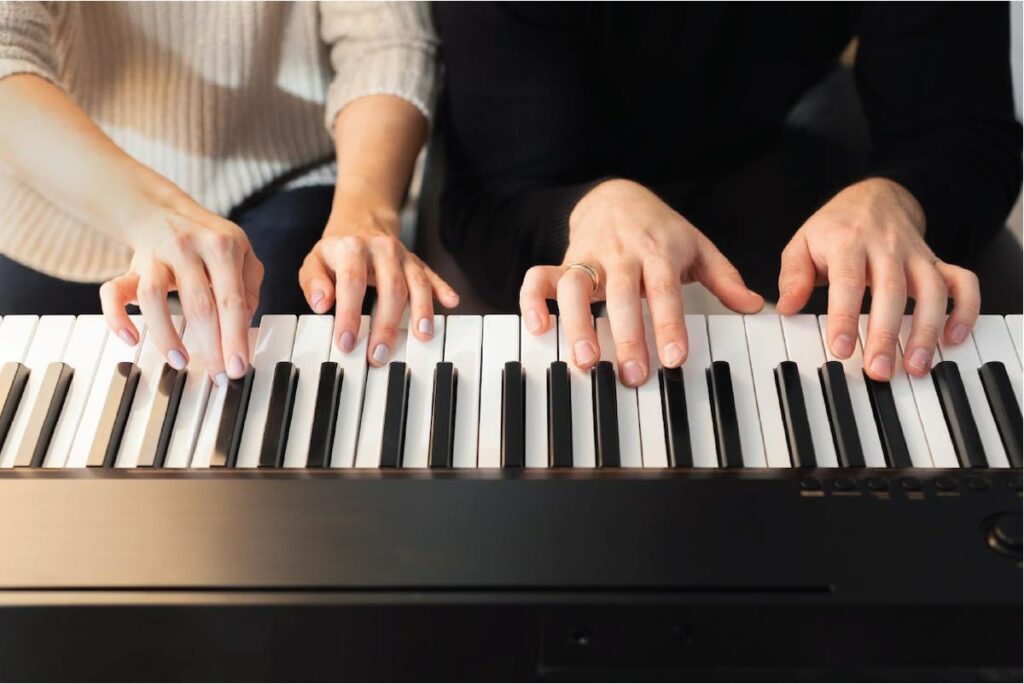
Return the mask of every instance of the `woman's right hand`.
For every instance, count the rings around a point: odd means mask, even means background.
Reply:
[[[558,299],[560,318],[576,366],[587,370],[600,359],[600,348],[591,317],[590,304],[605,299],[621,381],[628,386],[638,386],[647,379],[650,367],[640,298],[646,295],[661,365],[678,368],[687,357],[688,347],[680,284],[699,281],[726,306],[740,313],[755,313],[763,307],[763,298],[748,289],[738,271],[703,233],[649,190],[632,181],[616,179],[600,183],[579,201],[569,217],[569,244],[561,266],[535,266],[526,273],[520,295],[520,306],[528,330],[535,335],[545,332],[549,321],[546,299]],[[598,281],[594,283],[583,269],[569,269],[573,263],[586,264],[594,270]]]
[[[259,290],[264,271],[245,234],[237,225],[201,207],[176,188],[159,201],[145,203],[124,233],[134,251],[130,267],[126,273],[103,284],[100,290],[103,311],[110,329],[128,344],[137,344],[140,335],[125,310],[126,304],[137,303],[147,325],[147,334],[173,368],[185,368],[192,350],[216,385],[244,376],[249,366],[249,325],[259,301]],[[172,322],[167,299],[168,293],[177,290],[188,326],[196,331],[194,349],[186,350]]]

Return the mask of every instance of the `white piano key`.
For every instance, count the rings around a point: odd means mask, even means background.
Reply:
[[[789,360],[797,363],[810,427],[816,462],[819,467],[838,467],[838,462],[818,372],[825,361],[823,346],[817,321],[814,315],[805,314],[793,316],[782,316],[781,321]]]
[[[908,375],[905,370],[902,352],[897,345],[894,370],[890,385],[897,413],[913,466],[925,468],[933,467],[929,445],[921,422],[920,415]],[[867,338],[868,314],[861,314],[859,321],[860,342],[865,345]]]
[[[683,380],[694,468],[719,468],[718,462],[710,399],[706,373],[712,363],[706,317],[698,314],[686,314],[685,318],[689,347],[687,359],[683,366]]]
[[[298,376],[284,460],[284,468],[304,468],[307,462],[321,365],[329,359],[335,318],[330,315],[310,315],[300,315],[297,323],[291,361],[298,371]]]
[[[437,363],[443,360],[445,329],[445,317],[441,315],[434,315],[434,334],[428,342],[417,339],[411,330],[407,333],[406,352],[406,361],[410,372],[406,424],[405,442],[402,461],[402,468],[426,468],[429,463],[430,430],[432,414],[433,394],[433,378]]]
[[[390,362],[405,361],[406,343],[406,329],[398,330],[394,352],[387,363],[380,367],[368,367],[367,373],[361,422],[358,434],[358,440],[355,463],[355,468],[375,468],[379,467],[389,368]]]
[[[665,429],[661,398],[661,391],[658,373],[661,367],[654,330],[649,312],[645,306],[644,311],[644,326],[648,352],[650,372],[646,381],[637,388],[637,396],[642,448],[643,468],[668,468],[668,455],[665,437]]]
[[[909,382],[923,431],[931,456],[933,466],[940,468],[956,468],[960,467],[938,397],[934,381],[930,374],[921,377],[906,375]],[[901,351],[905,354],[913,316],[905,315],[901,324],[900,337]],[[932,359],[932,367],[942,360],[938,348]]]
[[[788,357],[779,317],[774,315],[750,315],[743,318],[749,352],[751,369],[761,431],[764,444],[767,467],[775,468],[791,467],[791,463],[775,377],[775,368]]]
[[[154,338],[150,337],[143,342],[139,358],[140,375],[116,460],[116,468],[136,468],[151,410],[157,391],[161,372],[166,363],[166,359],[155,343]],[[180,334],[183,328],[184,320],[182,316],[176,315],[171,318],[175,330]]]
[[[978,430],[989,467],[1005,468],[1010,466],[978,372],[981,362],[973,337],[969,336],[964,342],[958,345],[949,345],[940,340],[939,346],[943,361],[954,361],[958,367]]]
[[[866,467],[886,468],[883,450],[863,371],[863,351],[859,339],[855,343],[854,353],[845,360],[837,359],[832,353],[827,342],[826,331],[827,316],[823,315],[818,319],[826,360],[842,362],[851,402]]]
[[[1022,369],[1021,362],[1017,355],[1009,330],[1002,316],[994,315],[983,315],[978,318],[973,332],[973,336],[979,355],[982,364],[994,361],[1003,363],[1019,405],[1024,406],[1024,388],[1022,388]]]
[[[227,387],[221,387],[213,385],[211,388],[193,454],[189,464],[189,468],[209,468],[214,453]],[[250,359],[254,354],[260,329],[254,327],[249,330]]]
[[[744,467],[751,468],[762,468],[767,466],[759,420],[755,389],[752,374],[743,317],[735,315],[710,315],[707,320],[712,361],[724,361],[729,363],[737,416]]]
[[[146,325],[141,315],[131,315],[131,319],[139,334],[139,343],[133,346],[128,345],[115,334],[107,334],[102,351],[68,455],[64,468],[85,468],[103,410],[105,401],[116,366],[120,362],[136,363],[140,352],[146,338]],[[0,329],[0,337],[4,331]]]
[[[525,465],[529,468],[548,468],[547,385],[547,373],[551,363],[557,360],[557,317],[550,315],[548,331],[541,335],[534,335],[527,330],[525,324],[521,324],[520,341],[520,359],[525,380]]]
[[[597,331],[602,360],[611,361],[615,367],[619,440],[620,466],[624,468],[642,468],[642,444],[640,434],[639,414],[636,389],[628,387],[622,383],[618,376],[618,366],[616,360],[616,349],[608,318],[601,317],[596,320]]]
[[[4,317],[0,323],[0,364],[10,362],[23,363],[40,317],[33,315],[12,315]]]
[[[520,321],[517,315],[486,315],[483,320],[483,342],[482,347],[478,463],[479,468],[497,468],[501,466],[502,403],[502,374],[506,361],[520,361],[519,338]]]
[[[456,396],[452,463],[454,468],[475,468],[477,463],[478,424],[480,405],[480,374],[483,322],[482,316],[464,315],[449,315],[447,319],[445,337],[444,360],[453,364],[456,374]]]
[[[254,468],[258,467],[270,401],[275,367],[277,363],[290,361],[295,340],[297,317],[293,315],[266,315],[260,320],[255,352],[252,357],[252,365],[254,373],[237,460],[237,468]]]
[[[30,372],[18,409],[6,440],[0,453],[0,467],[9,468],[13,466],[16,455],[20,449],[33,408],[44,379],[46,367],[52,362],[61,361],[75,321],[75,316],[42,316],[36,326],[35,331],[24,358],[24,363]]]
[[[1024,340],[1021,338],[1024,337],[1024,316],[1020,315],[1006,315],[1005,322],[1022,366],[1024,366]]]
[[[182,340],[184,346],[190,353],[185,380],[164,464],[165,468],[187,468],[190,464],[210,394],[212,382],[200,359],[191,352],[198,346],[198,329],[187,325]]]
[[[73,369],[74,373],[44,463],[44,467],[64,467],[69,455],[76,431],[83,414],[109,330],[102,315],[82,315],[77,318],[65,351],[63,361]]]
[[[558,358],[567,364],[569,371],[572,420],[573,468],[596,468],[596,449],[594,433],[593,393],[590,371],[581,370],[574,364],[572,352],[565,336],[564,328],[560,325],[558,329],[559,345]]]
[[[362,411],[367,372],[366,350],[370,327],[370,316],[364,315],[361,320],[356,342],[351,352],[345,353],[335,345],[331,346],[330,360],[338,364],[343,371],[342,387],[338,402],[338,409],[332,453],[331,467],[351,468],[354,464],[357,439]]]

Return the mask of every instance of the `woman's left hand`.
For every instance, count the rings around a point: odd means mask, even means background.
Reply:
[[[783,315],[796,313],[806,304],[816,284],[828,284],[827,344],[837,358],[848,358],[854,351],[865,287],[871,287],[872,297],[863,362],[869,377],[884,382],[892,378],[901,324],[908,296],[915,300],[912,326],[903,361],[907,372],[917,376],[928,374],[940,333],[947,343],[957,344],[968,338],[980,311],[980,292],[977,276],[968,270],[939,260],[925,242],[925,215],[915,198],[902,186],[888,179],[873,178],[849,186],[824,205],[798,230],[782,254],[778,311]],[[947,300],[951,296],[955,305],[946,319]]]

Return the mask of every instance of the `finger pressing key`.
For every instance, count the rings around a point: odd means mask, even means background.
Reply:
[[[858,322],[863,302],[866,283],[866,257],[861,251],[836,254],[828,266],[828,306],[826,324],[826,334],[830,351],[839,359],[847,359],[854,353],[858,332]]]
[[[140,276],[137,292],[137,297],[141,312],[147,324],[148,334],[167,361],[177,370],[183,369],[187,363],[187,357],[183,343],[173,324],[167,301],[167,297],[170,287],[170,275],[168,269],[161,264],[154,264]]]
[[[647,348],[644,333],[640,292],[640,265],[632,261],[605,267],[607,278],[606,292],[608,316],[613,338],[616,345],[616,354],[621,381],[626,385],[632,387],[638,386],[646,380],[648,367]]]
[[[906,277],[901,263],[888,259],[878,259],[870,262],[872,299],[869,316],[867,342],[864,349],[866,371],[873,380],[885,382],[893,377],[899,331],[906,304]]]
[[[922,260],[908,265],[908,278],[915,301],[910,334],[905,349],[905,367],[910,374],[918,376],[926,375],[930,370],[939,334],[943,326],[948,299],[946,284],[938,272],[931,263]]]
[[[959,344],[966,340],[977,320],[980,310],[981,299],[978,278],[974,273],[966,269],[939,261],[936,267],[945,280],[950,294],[953,300],[953,306],[945,326],[945,339],[952,344]]]
[[[556,298],[557,290],[557,285],[562,273],[562,268],[554,266],[534,266],[526,272],[520,292],[520,307],[522,317],[528,331],[533,334],[538,335],[546,332],[550,320],[546,300]]]
[[[214,259],[207,259],[207,270],[209,274],[219,322],[221,344],[226,373],[230,379],[238,379],[244,376],[249,366],[249,319],[246,293],[242,278],[242,266],[244,262],[244,253],[222,251],[215,255]],[[248,249],[246,245],[235,249]]]
[[[572,361],[579,369],[588,370],[599,360],[599,347],[597,337],[591,317],[590,303],[593,284],[587,274],[578,269],[569,269],[563,273],[557,284],[557,298],[561,325],[573,357]]]
[[[669,368],[677,368],[685,361],[688,351],[688,343],[684,320],[684,305],[678,272],[665,262],[656,262],[645,265],[643,275],[645,292],[650,311],[653,330],[648,332],[655,335],[659,357],[663,366]]]
[[[376,367],[384,365],[389,359],[395,347],[397,332],[406,303],[408,294],[405,278],[398,260],[393,253],[374,249],[372,254],[375,282],[378,294],[377,311],[370,337],[367,351],[369,363]]]

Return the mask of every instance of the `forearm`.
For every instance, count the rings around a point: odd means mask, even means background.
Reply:
[[[388,223],[394,223],[397,231],[397,219],[416,158],[424,142],[428,125],[422,113],[415,107],[401,98],[388,95],[372,95],[355,100],[340,112],[334,123],[338,169],[337,182],[333,208],[336,213],[344,213],[355,203],[373,208]]]
[[[129,243],[127,232],[137,216],[154,203],[167,203],[182,194],[176,186],[123,151],[105,134],[73,100],[45,79],[32,75],[16,75],[0,80],[0,157],[18,177],[53,203],[85,223],[122,242]]]

